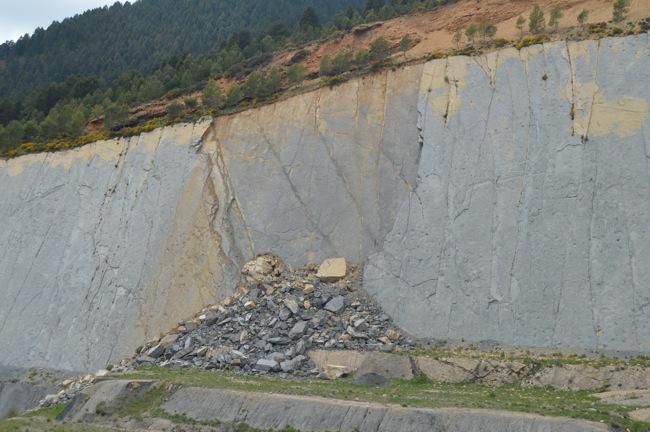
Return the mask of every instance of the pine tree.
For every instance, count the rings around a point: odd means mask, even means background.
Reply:
[[[299,22],[299,29],[304,30],[315,28],[320,28],[320,24],[319,19],[315,11],[312,7],[308,7],[304,12]]]
[[[242,99],[242,90],[240,86],[238,85],[234,85],[228,90],[226,98],[226,102],[228,106],[234,106],[238,104]]]
[[[629,0],[615,0],[613,4],[613,21],[617,23],[623,21],[626,17],[629,10]]]
[[[538,4],[535,4],[530,14],[529,19],[529,31],[534,34],[539,34],[545,31],[545,21],[544,14],[541,8]]]
[[[407,34],[403,36],[403,37],[400,41],[400,49],[402,52],[405,58],[406,58],[406,53],[411,47],[411,41],[410,36]]]
[[[483,20],[478,24],[477,31],[478,33],[482,38],[484,40],[488,37],[493,37],[496,33],[497,28],[494,25],[487,21]]]
[[[526,20],[523,16],[519,16],[516,22],[516,28],[519,30],[520,34],[520,38],[523,38],[523,31]]]
[[[385,2],[384,0],[368,0],[365,7],[365,11],[367,12],[374,11],[378,11],[384,6]]]
[[[293,85],[299,83],[303,81],[306,73],[305,67],[301,63],[297,63],[290,66],[287,71],[287,80],[289,84]]]
[[[459,29],[455,31],[452,37],[452,41],[456,46],[457,50],[458,49],[460,48],[460,44],[462,40],[462,33],[460,29]]]
[[[559,20],[563,17],[563,13],[559,5],[557,5],[552,8],[550,12],[549,25],[555,28],[556,33],[557,32],[559,25]]]
[[[375,62],[380,62],[384,60],[390,56],[390,46],[388,42],[385,38],[381,37],[371,43],[369,53],[370,51],[370,59]]]
[[[577,21],[581,27],[584,27],[584,25],[586,22],[588,18],[589,13],[588,10],[584,9],[583,9],[579,15],[577,17]]]
[[[465,29],[465,34],[468,40],[471,44],[473,44],[478,28],[476,24],[471,24]]]
[[[221,90],[214,81],[210,80],[206,85],[203,90],[203,94],[202,99],[203,105],[210,109],[219,109],[223,107],[224,99]]]

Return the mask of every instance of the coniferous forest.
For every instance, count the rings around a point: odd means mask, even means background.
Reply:
[[[241,79],[270,61],[272,52],[291,46],[297,46],[358,24],[410,12],[417,7],[433,7],[444,2],[439,0],[139,0],[91,10],[22,37],[17,41],[0,44],[0,155],[22,143],[42,143],[61,138],[80,137],[90,119],[103,116],[105,129],[110,132],[124,123],[130,106],[157,99],[172,91],[182,92],[203,88],[209,78],[233,77]],[[234,104],[247,95],[237,89],[233,94],[218,96],[215,105]],[[272,92],[277,85],[277,71],[266,77],[253,77],[262,80],[263,93]]]

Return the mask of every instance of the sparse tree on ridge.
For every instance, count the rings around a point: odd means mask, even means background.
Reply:
[[[460,29],[457,29],[454,33],[452,37],[452,41],[456,46],[457,50],[458,49],[460,48],[460,44],[462,40],[462,33]]]
[[[380,62],[384,60],[390,56],[390,46],[388,42],[385,38],[381,37],[371,43],[370,48],[370,56],[371,60],[376,62]]]
[[[555,5],[551,10],[550,12],[549,25],[553,27],[554,27],[556,32],[558,31],[559,24],[559,20],[563,17],[563,13],[559,5]]]
[[[314,9],[308,6],[305,10],[299,22],[298,27],[302,30],[306,30],[314,28],[320,28],[320,22],[318,17]]]
[[[613,21],[617,23],[623,21],[626,17],[629,10],[629,6],[630,2],[629,0],[615,0],[613,6]]]
[[[517,20],[515,25],[518,30],[519,30],[520,34],[520,38],[523,38],[523,31],[526,20],[523,16],[519,16]]]
[[[544,14],[541,8],[538,4],[535,4],[530,14],[529,19],[529,31],[534,34],[539,34],[544,32],[545,28],[545,19]]]
[[[224,102],[224,99],[220,89],[214,81],[210,80],[204,88],[203,93],[202,101],[204,106],[213,109],[217,109],[221,108]]]
[[[402,52],[405,59],[406,57],[406,53],[411,47],[411,41],[410,36],[407,34],[401,39],[400,44],[400,49]]]
[[[476,34],[478,29],[476,24],[473,23],[468,26],[465,31],[465,34],[470,44],[473,44],[475,39]]]
[[[577,17],[577,21],[581,27],[584,27],[584,25],[586,22],[588,18],[589,13],[588,10],[584,9],[583,9],[579,15]]]
[[[296,84],[302,82],[306,73],[306,69],[301,63],[297,63],[290,66],[287,71],[287,79],[290,84]]]
[[[485,20],[482,20],[478,25],[478,33],[484,41],[487,37],[492,37],[496,34],[496,30],[497,30],[496,26],[489,22]]]

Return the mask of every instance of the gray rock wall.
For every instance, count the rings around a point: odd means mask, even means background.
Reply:
[[[477,58],[455,57],[376,74],[331,88],[324,88],[270,105],[195,125],[179,125],[134,138],[97,143],[67,152],[29,156],[0,162],[0,364],[92,371],[130,354],[134,348],[235,288],[238,267],[255,253],[274,252],[294,266],[341,254],[352,261],[367,262],[363,284],[404,329],[419,337],[499,341],[507,344],[650,352],[650,156],[648,108],[650,75],[647,35],[504,50]]]
[[[205,157],[196,153],[196,146],[207,124],[196,124],[162,129],[139,137],[97,143],[67,152],[28,156],[0,163],[0,245],[0,288],[2,292],[0,309],[0,364],[27,367],[45,367],[80,371],[101,369],[107,362],[128,356],[143,341],[171,328],[175,323],[218,297],[226,279],[233,280],[228,261],[220,259],[219,243],[207,220],[214,205],[208,181],[211,173]]]
[[[472,341],[493,340],[515,345],[639,351],[650,352],[650,157],[648,103],[650,99],[650,59],[647,35],[578,43],[552,43],[521,50],[503,50],[478,59],[454,58],[425,65],[419,104],[424,143],[416,187],[403,204],[382,252],[371,257],[365,271],[365,285],[403,328],[420,337],[463,339]]]

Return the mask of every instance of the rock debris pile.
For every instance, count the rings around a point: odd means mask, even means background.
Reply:
[[[280,259],[271,255],[262,255],[243,266],[241,282],[235,295],[216,305],[205,308],[193,319],[183,322],[172,332],[139,348],[127,368],[143,364],[154,364],[165,367],[190,367],[208,369],[224,369],[249,373],[282,373],[306,376],[320,374],[306,354],[309,349],[338,349],[391,352],[412,344],[412,340],[399,332],[388,317],[359,287],[359,270],[349,266],[343,258],[330,259],[318,266],[308,266],[294,271],[287,269]]]

